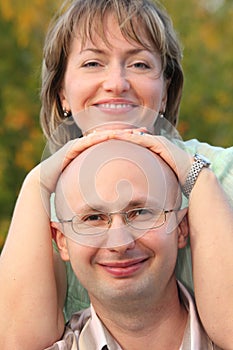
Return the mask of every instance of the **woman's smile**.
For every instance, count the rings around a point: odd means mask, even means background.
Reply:
[[[60,94],[61,103],[63,108],[70,110],[73,116],[85,109],[94,106],[104,112],[114,115],[128,112],[132,110],[136,107],[141,106],[154,110],[157,115],[165,109],[167,97],[167,80],[163,77],[161,58],[153,49],[144,48],[135,42],[129,42],[124,38],[118,25],[114,17],[110,16],[106,22],[106,37],[111,46],[107,46],[97,35],[93,35],[93,41],[86,40],[85,45],[83,45],[78,35],[73,40],[67,62],[66,70]]]

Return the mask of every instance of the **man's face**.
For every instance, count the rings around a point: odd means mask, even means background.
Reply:
[[[136,239],[120,214],[113,214],[111,228],[105,234],[104,243],[100,247],[94,246],[82,245],[58,233],[58,244],[61,249],[61,254],[64,260],[70,260],[74,271],[80,281],[88,291],[92,302],[101,301],[105,303],[113,300],[117,303],[127,303],[134,298],[156,298],[162,293],[171,280],[175,281],[173,275],[179,244],[177,224],[177,212],[167,213],[167,219],[164,225],[158,228],[145,231]],[[88,176],[82,178],[80,174],[77,180],[77,171],[73,180],[69,182],[64,178],[63,185],[70,184],[63,190],[64,197],[68,205],[63,206],[63,219],[70,218],[76,213],[86,213],[97,209],[109,213],[145,207],[161,208],[166,210],[177,209],[176,203],[178,186],[174,175],[165,165],[146,150],[136,145],[136,157],[129,153],[127,158],[119,157],[104,163],[96,171],[94,191]],[[80,169],[85,168],[85,161],[88,169],[88,157],[79,165]],[[74,183],[79,183],[78,187],[74,187]]]

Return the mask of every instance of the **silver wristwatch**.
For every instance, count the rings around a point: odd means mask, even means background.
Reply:
[[[182,189],[182,191],[187,198],[189,198],[189,196],[196,181],[199,174],[203,167],[209,167],[211,163],[210,162],[207,158],[203,156],[196,153],[194,156],[194,161],[191,167],[189,172],[185,183]]]

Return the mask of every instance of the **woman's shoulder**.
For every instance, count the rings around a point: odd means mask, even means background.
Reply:
[[[210,157],[218,156],[220,154],[228,154],[232,156],[233,158],[233,147],[229,147],[225,148],[220,146],[215,146],[205,142],[200,141],[196,139],[189,139],[191,140],[181,141],[179,142],[182,143],[184,148],[189,152],[193,153],[193,151],[205,154],[209,154]]]
[[[179,145],[184,149],[191,154],[199,153],[203,155],[209,159],[211,163],[211,168],[220,182],[228,197],[230,202],[233,206],[233,147],[223,148],[224,147],[213,146],[207,143],[201,142],[196,139],[185,141],[178,141]]]

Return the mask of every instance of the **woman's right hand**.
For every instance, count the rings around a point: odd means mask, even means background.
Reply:
[[[45,348],[50,344],[60,338],[64,330],[64,322],[60,295],[64,293],[59,286],[60,277],[56,272],[53,260],[53,252],[50,222],[50,195],[54,190],[60,174],[71,161],[84,150],[93,145],[109,139],[109,132],[98,132],[79,139],[71,140],[59,150],[30,171],[23,183],[18,197],[7,238],[0,259],[0,316],[0,349],[40,349]],[[39,340],[38,334],[44,334]],[[37,345],[34,340],[38,338]],[[43,316],[46,309],[46,317]]]
[[[114,138],[116,134],[120,133],[121,134],[123,130],[99,130],[77,139],[72,140],[68,142],[60,149],[48,158],[43,161],[36,167],[34,171],[40,172],[40,185],[50,193],[54,191],[58,179],[61,173],[72,160],[85,150],[94,145]],[[132,129],[124,129],[124,134],[132,134]],[[143,132],[147,130],[144,128],[140,128],[136,131]]]
[[[56,184],[59,177],[61,173],[71,161],[75,158],[86,149],[94,145],[102,142],[108,140],[111,136],[111,132],[107,131],[108,132],[100,132],[92,133],[86,136],[76,139],[72,140],[68,142],[60,149],[55,153],[48,158],[41,162],[37,167],[32,170],[32,173],[36,172],[39,177],[40,184],[47,192],[52,193],[55,189]]]

